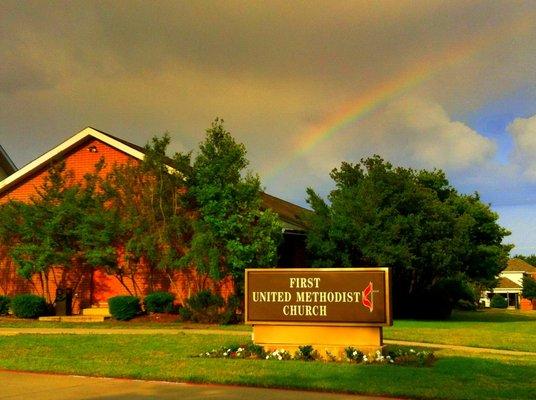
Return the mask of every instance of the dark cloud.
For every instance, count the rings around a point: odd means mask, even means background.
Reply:
[[[473,180],[467,171],[480,170],[505,180],[507,174],[492,174],[495,144],[457,119],[503,93],[536,83],[536,26],[533,2],[487,1],[306,1],[212,1],[180,2],[174,1],[34,2],[4,1],[0,3],[0,140],[20,166],[88,124],[141,144],[153,135],[168,131],[175,135],[176,149],[192,148],[215,116],[223,117],[234,134],[248,146],[253,168],[259,171],[271,191],[288,195],[292,200],[303,201],[305,186],[328,186],[327,173],[343,159],[356,160],[375,151],[405,165],[446,167],[460,187],[482,189],[493,202],[508,202],[504,195],[491,189],[485,178]],[[417,66],[426,66],[427,59],[438,66],[422,84],[401,92],[366,117],[345,127],[298,159],[293,160],[311,129],[363,94]],[[534,188],[520,178],[520,193]],[[279,176],[274,173],[278,165],[289,165]],[[467,47],[473,49],[460,58],[458,49]],[[524,164],[534,162],[525,155]]]

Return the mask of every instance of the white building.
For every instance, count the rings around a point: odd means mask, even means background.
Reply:
[[[498,284],[492,291],[486,291],[481,300],[484,302],[486,307],[490,307],[490,301],[494,294],[499,294],[506,298],[508,302],[508,308],[519,308],[523,310],[530,310],[535,309],[532,301],[522,298],[521,294],[522,290],[522,284],[523,276],[528,275],[536,278],[536,267],[535,267],[520,259],[514,258],[509,260],[506,268],[500,274]]]

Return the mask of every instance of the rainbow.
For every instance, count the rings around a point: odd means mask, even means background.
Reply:
[[[424,58],[414,65],[393,78],[371,87],[357,98],[344,105],[336,112],[317,125],[311,126],[304,132],[299,135],[296,141],[297,145],[293,152],[291,157],[281,160],[266,172],[265,178],[271,179],[277,176],[298,158],[302,157],[310,152],[321,143],[329,139],[344,127],[362,119],[384,105],[402,96],[431,79],[440,72],[463,61],[468,59],[475,54],[502,39],[509,37],[513,34],[517,34],[530,28],[533,15],[529,14],[523,18],[524,24],[517,20],[514,30],[511,22],[495,28],[493,32],[487,31],[481,33],[472,38],[472,40],[449,48],[441,54]]]

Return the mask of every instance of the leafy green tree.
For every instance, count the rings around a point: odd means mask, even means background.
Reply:
[[[307,189],[309,203],[315,212],[310,218],[311,227],[308,234],[307,245],[313,256],[315,267],[333,267],[385,266],[393,268],[393,305],[396,315],[433,316],[448,316],[454,303],[468,291],[464,287],[467,281],[492,285],[497,274],[505,267],[510,247],[502,244],[502,239],[510,233],[496,223],[498,216],[479,200],[478,195],[461,195],[450,185],[443,171],[418,171],[394,166],[375,155],[356,164],[343,162],[340,168],[333,170],[330,175],[336,186],[328,195],[329,204],[311,189]]]
[[[105,164],[98,162],[94,173],[86,175],[82,183],[74,184],[72,173],[65,170],[65,163],[60,163],[52,166],[49,170],[44,182],[37,190],[37,194],[27,203],[12,201],[7,203],[0,208],[0,242],[8,251],[17,266],[17,273],[28,280],[37,274],[40,284],[39,290],[50,303],[52,299],[48,284],[52,278],[57,284],[62,284],[61,277],[57,277],[53,267],[69,269],[75,266],[81,267],[114,266],[117,258],[113,241],[116,233],[116,219],[111,211],[103,207],[106,201],[106,195],[99,188],[100,181],[99,174]],[[80,269],[79,279],[74,284],[74,290],[84,275]]]
[[[166,155],[170,140],[169,134],[165,134],[162,138],[155,137],[145,147],[145,159],[141,162],[132,162],[122,165],[117,165],[106,178],[105,187],[110,199],[110,207],[117,215],[120,226],[119,241],[124,249],[125,263],[118,264],[113,272],[128,291],[134,290],[132,294],[137,295],[141,294],[136,284],[135,276],[141,266],[149,267],[149,290],[154,290],[154,272],[159,271],[167,274],[171,285],[175,284],[170,273],[181,266],[181,260],[189,248],[192,235],[192,220],[195,216],[187,197],[187,177],[191,174],[190,155],[177,153],[171,158]],[[125,279],[130,278],[131,285],[126,284]]]
[[[536,279],[534,279],[534,277],[528,275],[524,275],[522,281],[522,296],[525,298],[532,300],[536,300]]]
[[[244,269],[248,267],[270,266],[274,264],[277,254],[277,247],[281,234],[281,228],[276,215],[271,211],[261,211],[261,190],[259,177],[245,170],[248,165],[245,146],[236,142],[229,132],[223,127],[223,120],[216,119],[208,130],[205,141],[200,144],[199,152],[194,161],[189,187],[198,217],[194,222],[194,232],[190,250],[183,260],[186,264],[195,266],[201,273],[216,279],[229,274],[233,277],[238,295],[242,292]]]

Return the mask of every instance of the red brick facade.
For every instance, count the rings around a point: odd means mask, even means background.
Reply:
[[[193,270],[176,272],[171,275],[158,271],[152,273],[145,265],[139,265],[134,276],[120,279],[114,275],[109,275],[102,269],[81,268],[74,266],[68,269],[57,268],[49,272],[48,280],[36,275],[29,281],[16,274],[16,266],[0,247],[0,294],[11,295],[23,293],[36,293],[44,296],[43,288],[47,286],[52,298],[47,300],[52,301],[57,287],[65,287],[74,289],[73,304],[73,312],[77,313],[83,308],[106,301],[110,297],[121,294],[135,294],[141,296],[156,290],[164,290],[175,294],[177,301],[181,303],[192,294],[203,288],[212,288],[219,292],[223,297],[227,297],[234,292],[232,280],[228,278],[216,283],[196,274]],[[101,172],[104,176],[117,164],[122,164],[136,159],[110,145],[92,137],[88,138],[58,157],[65,161],[66,169],[73,172],[73,182],[80,182],[86,173],[94,172],[95,165],[101,158],[105,158],[106,166]],[[50,163],[38,168],[20,181],[0,193],[0,204],[12,200],[27,201],[36,193],[36,189],[43,184]]]

